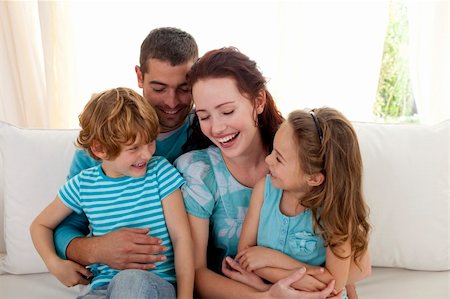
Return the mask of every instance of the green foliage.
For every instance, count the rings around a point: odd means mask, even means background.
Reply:
[[[394,122],[415,121],[416,112],[416,108],[411,86],[409,72],[408,47],[408,23],[406,7],[402,2],[390,2],[390,10],[389,21],[385,39],[382,62],[377,94],[373,112],[377,118],[385,121]]]

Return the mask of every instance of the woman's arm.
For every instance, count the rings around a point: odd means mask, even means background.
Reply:
[[[174,250],[174,255],[177,285],[177,298],[193,298],[194,276],[195,271],[194,266],[194,251],[189,222],[187,216],[184,206],[181,191],[177,189],[162,200],[162,204],[165,218]]]
[[[342,292],[337,293],[332,297],[328,297],[334,291],[334,281],[330,282],[325,289],[316,292],[300,291],[294,288],[293,289],[293,284],[298,281],[302,281],[306,274],[306,269],[304,267],[294,271],[289,276],[281,279],[272,285],[266,285],[262,290],[267,290],[260,293],[260,298],[296,298],[300,299],[302,298],[306,299],[321,298],[338,299],[342,297]],[[249,272],[245,270],[235,261],[231,258],[227,257],[222,266],[222,271],[230,278],[246,283],[250,280],[255,281],[254,277],[259,277],[252,272]],[[312,274],[320,272],[321,268],[307,270]]]
[[[203,298],[257,298],[258,294],[257,290],[221,275],[207,268],[207,249],[209,233],[209,220],[197,217],[192,215],[188,215],[190,225],[194,244],[195,282],[195,289],[199,296]]]
[[[58,195],[33,221],[30,227],[30,231],[33,243],[36,249],[42,258],[48,269],[52,274],[66,286],[72,286],[80,283],[86,284],[89,282],[83,277],[90,277],[91,273],[85,268],[73,262],[62,260],[56,253],[53,242],[53,231],[60,222],[72,212],[72,210],[63,204]]]

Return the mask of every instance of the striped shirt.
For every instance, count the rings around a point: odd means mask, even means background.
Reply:
[[[165,253],[167,260],[155,264],[157,269],[149,270],[170,282],[175,282],[174,254],[162,207],[162,200],[173,192],[183,184],[184,180],[175,168],[163,157],[155,156],[148,162],[146,175],[141,177],[132,177],[126,176],[118,178],[107,177],[102,170],[100,165],[84,170],[70,180],[60,189],[58,194],[64,204],[77,213],[85,213],[88,219],[94,236],[100,236],[123,227],[140,228],[150,228],[152,236],[160,238],[167,249]],[[115,270],[104,264],[95,264],[89,266],[94,275],[91,285],[91,289],[108,283],[119,270]]]

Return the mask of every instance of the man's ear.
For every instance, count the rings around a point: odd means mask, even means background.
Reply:
[[[264,110],[266,102],[266,93],[264,89],[260,90],[256,98],[255,105],[255,110],[258,115],[261,114]]]
[[[103,146],[97,141],[93,141],[93,143],[90,147],[91,150],[94,155],[98,158],[102,160],[103,160],[107,158],[107,154]]]
[[[320,172],[318,172],[308,176],[307,180],[307,184],[312,187],[321,185],[324,182],[325,178],[324,174]]]
[[[136,65],[135,68],[135,70],[137,77],[138,84],[139,88],[143,88],[144,83],[143,78],[144,80],[140,67]]]

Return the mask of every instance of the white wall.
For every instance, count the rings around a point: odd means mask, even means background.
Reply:
[[[387,18],[387,1],[245,1],[165,1],[115,2],[95,1],[70,3],[73,10],[76,64],[79,74],[76,80],[79,101],[75,110],[79,113],[93,92],[117,86],[126,86],[138,89],[133,67],[139,62],[139,48],[142,41],[151,29],[162,26],[178,27],[192,34],[198,42],[201,54],[211,49],[226,46],[235,46],[258,63],[263,73],[269,80],[269,87],[284,114],[296,108],[330,106],[340,109],[352,120],[370,120],[377,84]],[[77,116],[73,115],[73,126],[78,127]]]

